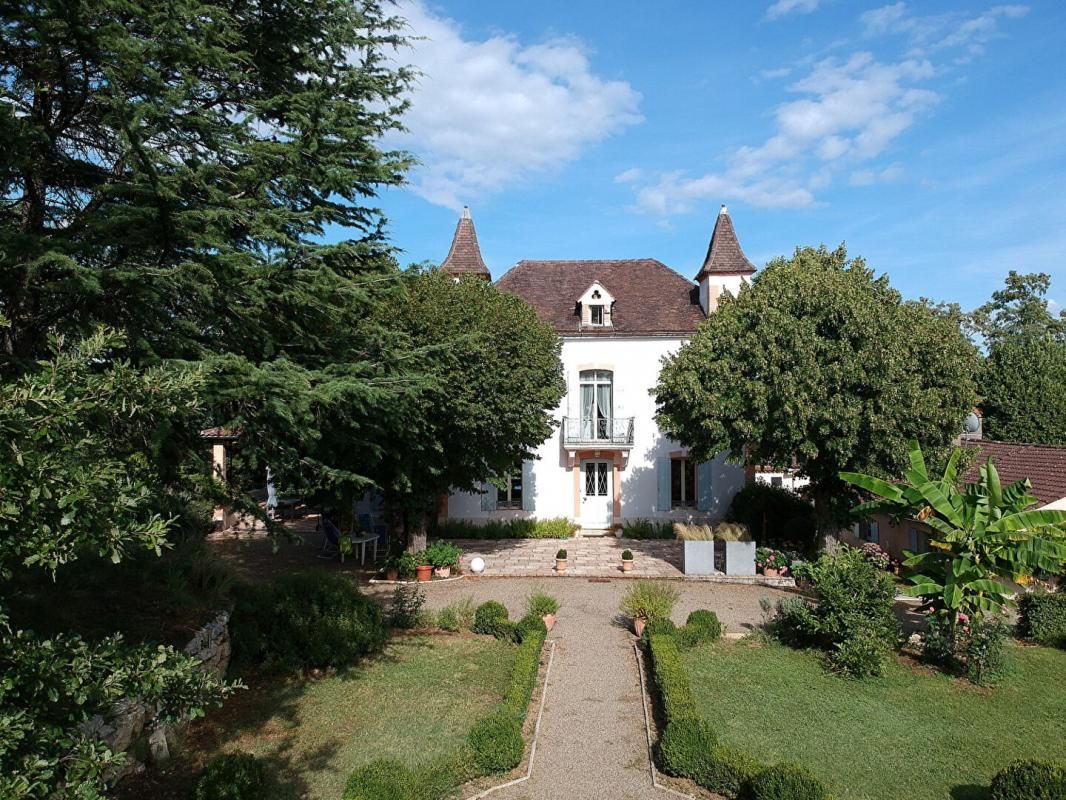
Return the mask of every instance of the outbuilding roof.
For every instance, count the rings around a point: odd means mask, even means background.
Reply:
[[[977,460],[970,466],[965,476],[966,482],[974,482],[980,478],[979,467],[991,457],[1001,480],[1004,485],[1028,478],[1032,487],[1031,493],[1043,504],[1051,503],[1066,497],[1066,446],[1059,446],[1005,442],[990,440],[974,440],[963,444],[979,448]]]

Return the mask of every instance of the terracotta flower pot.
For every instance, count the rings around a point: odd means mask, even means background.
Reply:
[[[763,573],[765,577],[770,577],[775,578],[780,576],[780,570],[766,567],[764,567]]]
[[[431,578],[433,566],[428,565],[418,565],[416,568],[416,577],[419,582],[428,582]]]
[[[565,571],[567,567],[567,559],[556,559],[556,571],[561,572]]]
[[[628,572],[632,571],[634,563],[635,562],[631,559],[627,560],[622,560],[622,572]]]
[[[386,570],[385,574],[386,580],[391,581],[397,581],[399,577],[399,570],[396,568],[391,568]]]
[[[644,630],[646,625],[646,620],[642,618],[633,618],[633,629],[636,636],[638,637],[642,636]]]
[[[542,618],[546,628],[550,632],[554,626],[556,619],[556,614],[545,614]]]
[[[435,575],[439,578],[446,578],[450,577],[451,573],[451,566],[446,566],[444,567],[436,567],[434,570]]]

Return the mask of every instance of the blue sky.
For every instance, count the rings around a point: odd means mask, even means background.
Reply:
[[[1066,304],[1066,3],[859,3],[834,0],[765,0],[761,2],[500,2],[403,0],[400,10],[423,40],[397,57],[423,70],[407,121],[410,132],[393,143],[415,152],[422,161],[405,188],[387,192],[381,199],[403,262],[444,259],[460,206],[470,204],[486,261],[496,277],[520,259],[654,257],[691,277],[701,263],[719,204],[728,203],[742,244],[757,266],[802,244],[845,243],[907,296],[957,301],[967,309],[985,301],[1010,269],[1052,273],[1052,299]]]

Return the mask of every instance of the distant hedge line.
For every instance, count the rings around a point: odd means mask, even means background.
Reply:
[[[561,518],[537,519],[492,520],[481,523],[464,520],[452,520],[439,525],[434,534],[437,538],[448,539],[479,539],[483,540],[569,538],[578,530],[579,526],[567,519]]]

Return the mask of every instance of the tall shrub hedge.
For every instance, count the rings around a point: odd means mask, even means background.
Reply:
[[[1066,648],[1066,590],[1053,593],[1029,593],[1024,595],[1019,604],[1019,620],[1018,627],[1020,635],[1044,645]]]
[[[360,593],[350,581],[339,575],[315,573],[282,577],[268,583],[242,586],[235,592],[235,605],[230,625],[234,664],[270,672],[288,672],[314,668],[339,668],[352,665],[364,656],[382,649],[388,631],[380,609],[369,599]]]

